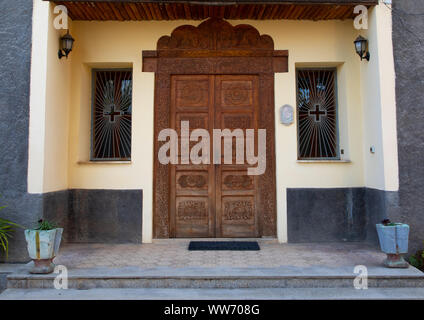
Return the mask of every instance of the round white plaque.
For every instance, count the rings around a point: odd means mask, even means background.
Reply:
[[[294,114],[293,107],[289,105],[285,105],[280,108],[280,122],[285,125],[289,125],[293,123],[294,119]]]

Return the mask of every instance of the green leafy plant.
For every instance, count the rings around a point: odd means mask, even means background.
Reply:
[[[410,256],[408,260],[411,265],[424,272],[424,250],[418,250],[415,255]]]
[[[13,222],[6,219],[0,218],[0,249],[4,251],[7,260],[9,249],[9,239],[12,238],[12,232],[13,232],[15,228],[25,228],[18,224]],[[1,206],[0,209],[1,210],[5,208],[5,206]]]
[[[46,220],[41,219],[38,221],[38,225],[36,229],[35,227],[35,230],[45,231],[52,230],[57,228],[56,224],[48,221]]]
[[[400,223],[394,223],[389,220],[391,219],[384,219],[381,223],[385,226],[395,226],[399,224]]]

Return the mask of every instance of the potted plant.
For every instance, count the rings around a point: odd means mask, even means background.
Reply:
[[[387,254],[387,258],[383,261],[385,266],[391,268],[408,268],[409,265],[402,256],[408,252],[409,225],[400,223],[393,223],[388,219],[386,219],[382,221],[382,223],[376,225],[381,249],[383,252]]]
[[[53,272],[54,268],[53,260],[58,252],[61,240],[63,229],[58,227],[46,220],[39,220],[38,225],[36,229],[29,229],[25,230],[25,237],[27,242],[28,252],[30,257],[35,264],[29,273],[44,274]]]

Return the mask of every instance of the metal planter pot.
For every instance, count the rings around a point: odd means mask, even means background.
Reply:
[[[405,224],[397,223],[393,225],[376,224],[381,250],[388,255],[384,261],[384,265],[391,268],[408,268],[409,264],[404,260],[403,255],[408,252],[409,225]]]
[[[53,260],[58,252],[62,236],[63,231],[62,227],[50,230],[45,231],[35,230],[25,230],[25,236],[27,243],[28,252],[30,257],[34,262],[34,267],[30,271],[30,273],[44,274],[53,272],[55,265],[53,264]]]

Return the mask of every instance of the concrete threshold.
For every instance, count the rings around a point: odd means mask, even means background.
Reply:
[[[220,267],[211,268],[197,267],[174,268],[168,267],[144,268],[133,267],[109,268],[71,269],[68,273],[68,283],[70,289],[116,288],[184,288],[189,289],[213,288],[230,289],[253,288],[352,288],[354,279],[359,275],[354,273],[353,267],[338,267],[334,268],[321,266],[304,268],[283,266],[276,268],[242,268]],[[405,269],[390,269],[382,267],[368,267],[367,272],[368,287],[373,288],[424,288],[424,273],[412,267]],[[53,282],[57,274],[41,275],[28,274],[28,270],[22,270],[18,273],[12,274],[7,277],[7,287],[17,289],[40,288],[53,288]]]
[[[80,290],[70,289],[66,290],[46,289],[8,289],[0,295],[0,300],[216,300],[325,300],[424,300],[424,288],[371,288],[363,290],[357,290],[353,288],[266,288],[232,289],[148,289],[144,288],[140,289],[121,289],[99,288],[101,289]]]

